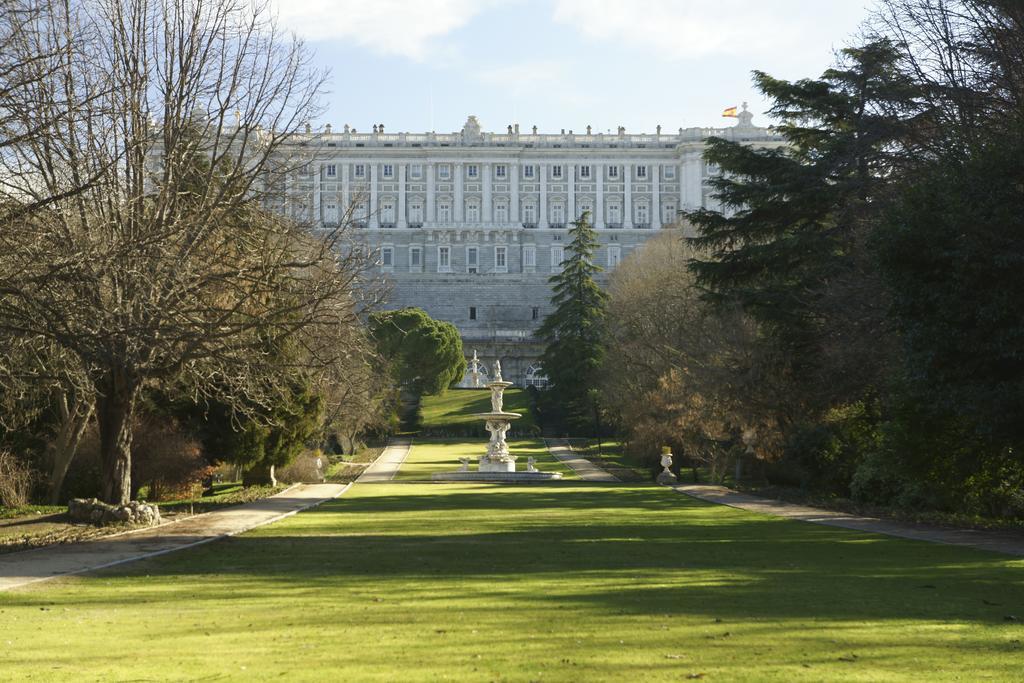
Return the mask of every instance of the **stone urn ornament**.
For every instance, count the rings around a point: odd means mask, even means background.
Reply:
[[[663,471],[657,475],[657,482],[661,484],[672,484],[677,482],[677,477],[669,470],[673,462],[673,456],[669,446],[663,446],[660,461]]]

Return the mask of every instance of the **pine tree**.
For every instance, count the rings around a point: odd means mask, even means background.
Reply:
[[[709,258],[692,263],[701,284],[709,288],[712,297],[740,302],[757,319],[796,345],[821,322],[820,301],[829,283],[849,273],[860,230],[879,207],[879,195],[895,162],[891,143],[903,133],[905,124],[897,114],[912,95],[912,89],[896,68],[898,53],[889,41],[883,40],[843,51],[843,64],[825,72],[820,79],[789,82],[755,71],[757,88],[774,101],[770,113],[784,122],[775,129],[789,143],[783,148],[767,148],[716,138],[710,139],[704,158],[722,170],[710,183],[725,210],[700,209],[686,214],[699,230],[695,244],[709,253]]]
[[[891,179],[904,160],[899,144],[917,124],[912,116],[915,89],[898,68],[899,53],[887,39],[844,50],[841,62],[818,78],[789,82],[755,71],[756,86],[774,102],[770,112],[783,123],[775,128],[788,143],[780,148],[719,139],[710,140],[704,159],[722,169],[710,182],[723,210],[700,209],[686,215],[699,231],[694,243],[708,255],[690,264],[710,299],[726,305],[740,304],[767,332],[766,340],[778,348],[788,367],[776,370],[791,377],[801,391],[799,401],[821,406],[865,393],[886,374],[893,347],[884,286],[874,258],[866,246],[890,197]]]
[[[604,352],[603,337],[607,295],[595,280],[595,275],[603,270],[594,263],[594,254],[598,246],[597,236],[589,220],[588,214],[584,212],[568,231],[572,241],[568,246],[568,257],[562,264],[562,271],[548,279],[553,288],[552,303],[556,309],[545,318],[537,334],[546,344],[541,363],[550,382],[550,394],[561,406],[571,422],[589,422],[594,413],[593,397],[589,390],[595,387],[597,371],[603,360]]]

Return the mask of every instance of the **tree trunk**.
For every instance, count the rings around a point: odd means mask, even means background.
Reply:
[[[58,504],[65,477],[93,413],[93,406],[91,402],[81,399],[73,393],[70,400],[67,393],[62,392],[58,399],[58,411],[60,415],[59,427],[54,438],[47,446],[52,464],[48,495],[49,502],[52,506]]]
[[[97,405],[96,409],[100,438],[100,449],[102,473],[102,499],[109,504],[122,505],[130,502],[131,488],[131,462],[132,420],[139,386],[127,377],[125,373],[115,371],[104,377],[97,386]]]
[[[251,468],[246,470],[243,475],[243,486],[269,485],[276,486],[277,482],[275,475],[275,467],[271,465],[256,464]]]

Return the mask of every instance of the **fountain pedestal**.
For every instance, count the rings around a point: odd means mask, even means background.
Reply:
[[[502,381],[500,363],[495,363],[495,379],[486,385],[491,391],[491,412],[473,414],[486,422],[485,426],[490,435],[486,454],[479,458],[477,472],[471,472],[466,467],[456,472],[436,473],[432,475],[432,480],[443,481],[536,481],[560,479],[561,473],[541,472],[531,465],[526,471],[516,472],[516,457],[510,453],[506,438],[512,422],[523,417],[517,413],[503,411],[503,391],[513,383]]]

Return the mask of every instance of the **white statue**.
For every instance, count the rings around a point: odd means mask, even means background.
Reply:
[[[495,375],[494,377],[494,381],[499,382],[504,381],[502,377],[500,360],[496,360],[494,366],[494,371]]]
[[[460,457],[459,460],[461,464],[459,471],[462,472],[469,472],[469,466],[470,458],[466,457]]]
[[[470,366],[470,370],[471,384],[472,388],[480,388],[479,375],[479,370],[480,368],[476,350],[474,350]]]
[[[491,402],[492,412],[499,413],[503,412],[503,388],[499,386],[495,386],[491,388]]]
[[[536,462],[534,457],[530,456],[527,461],[527,472],[536,472],[538,471],[535,464]]]

